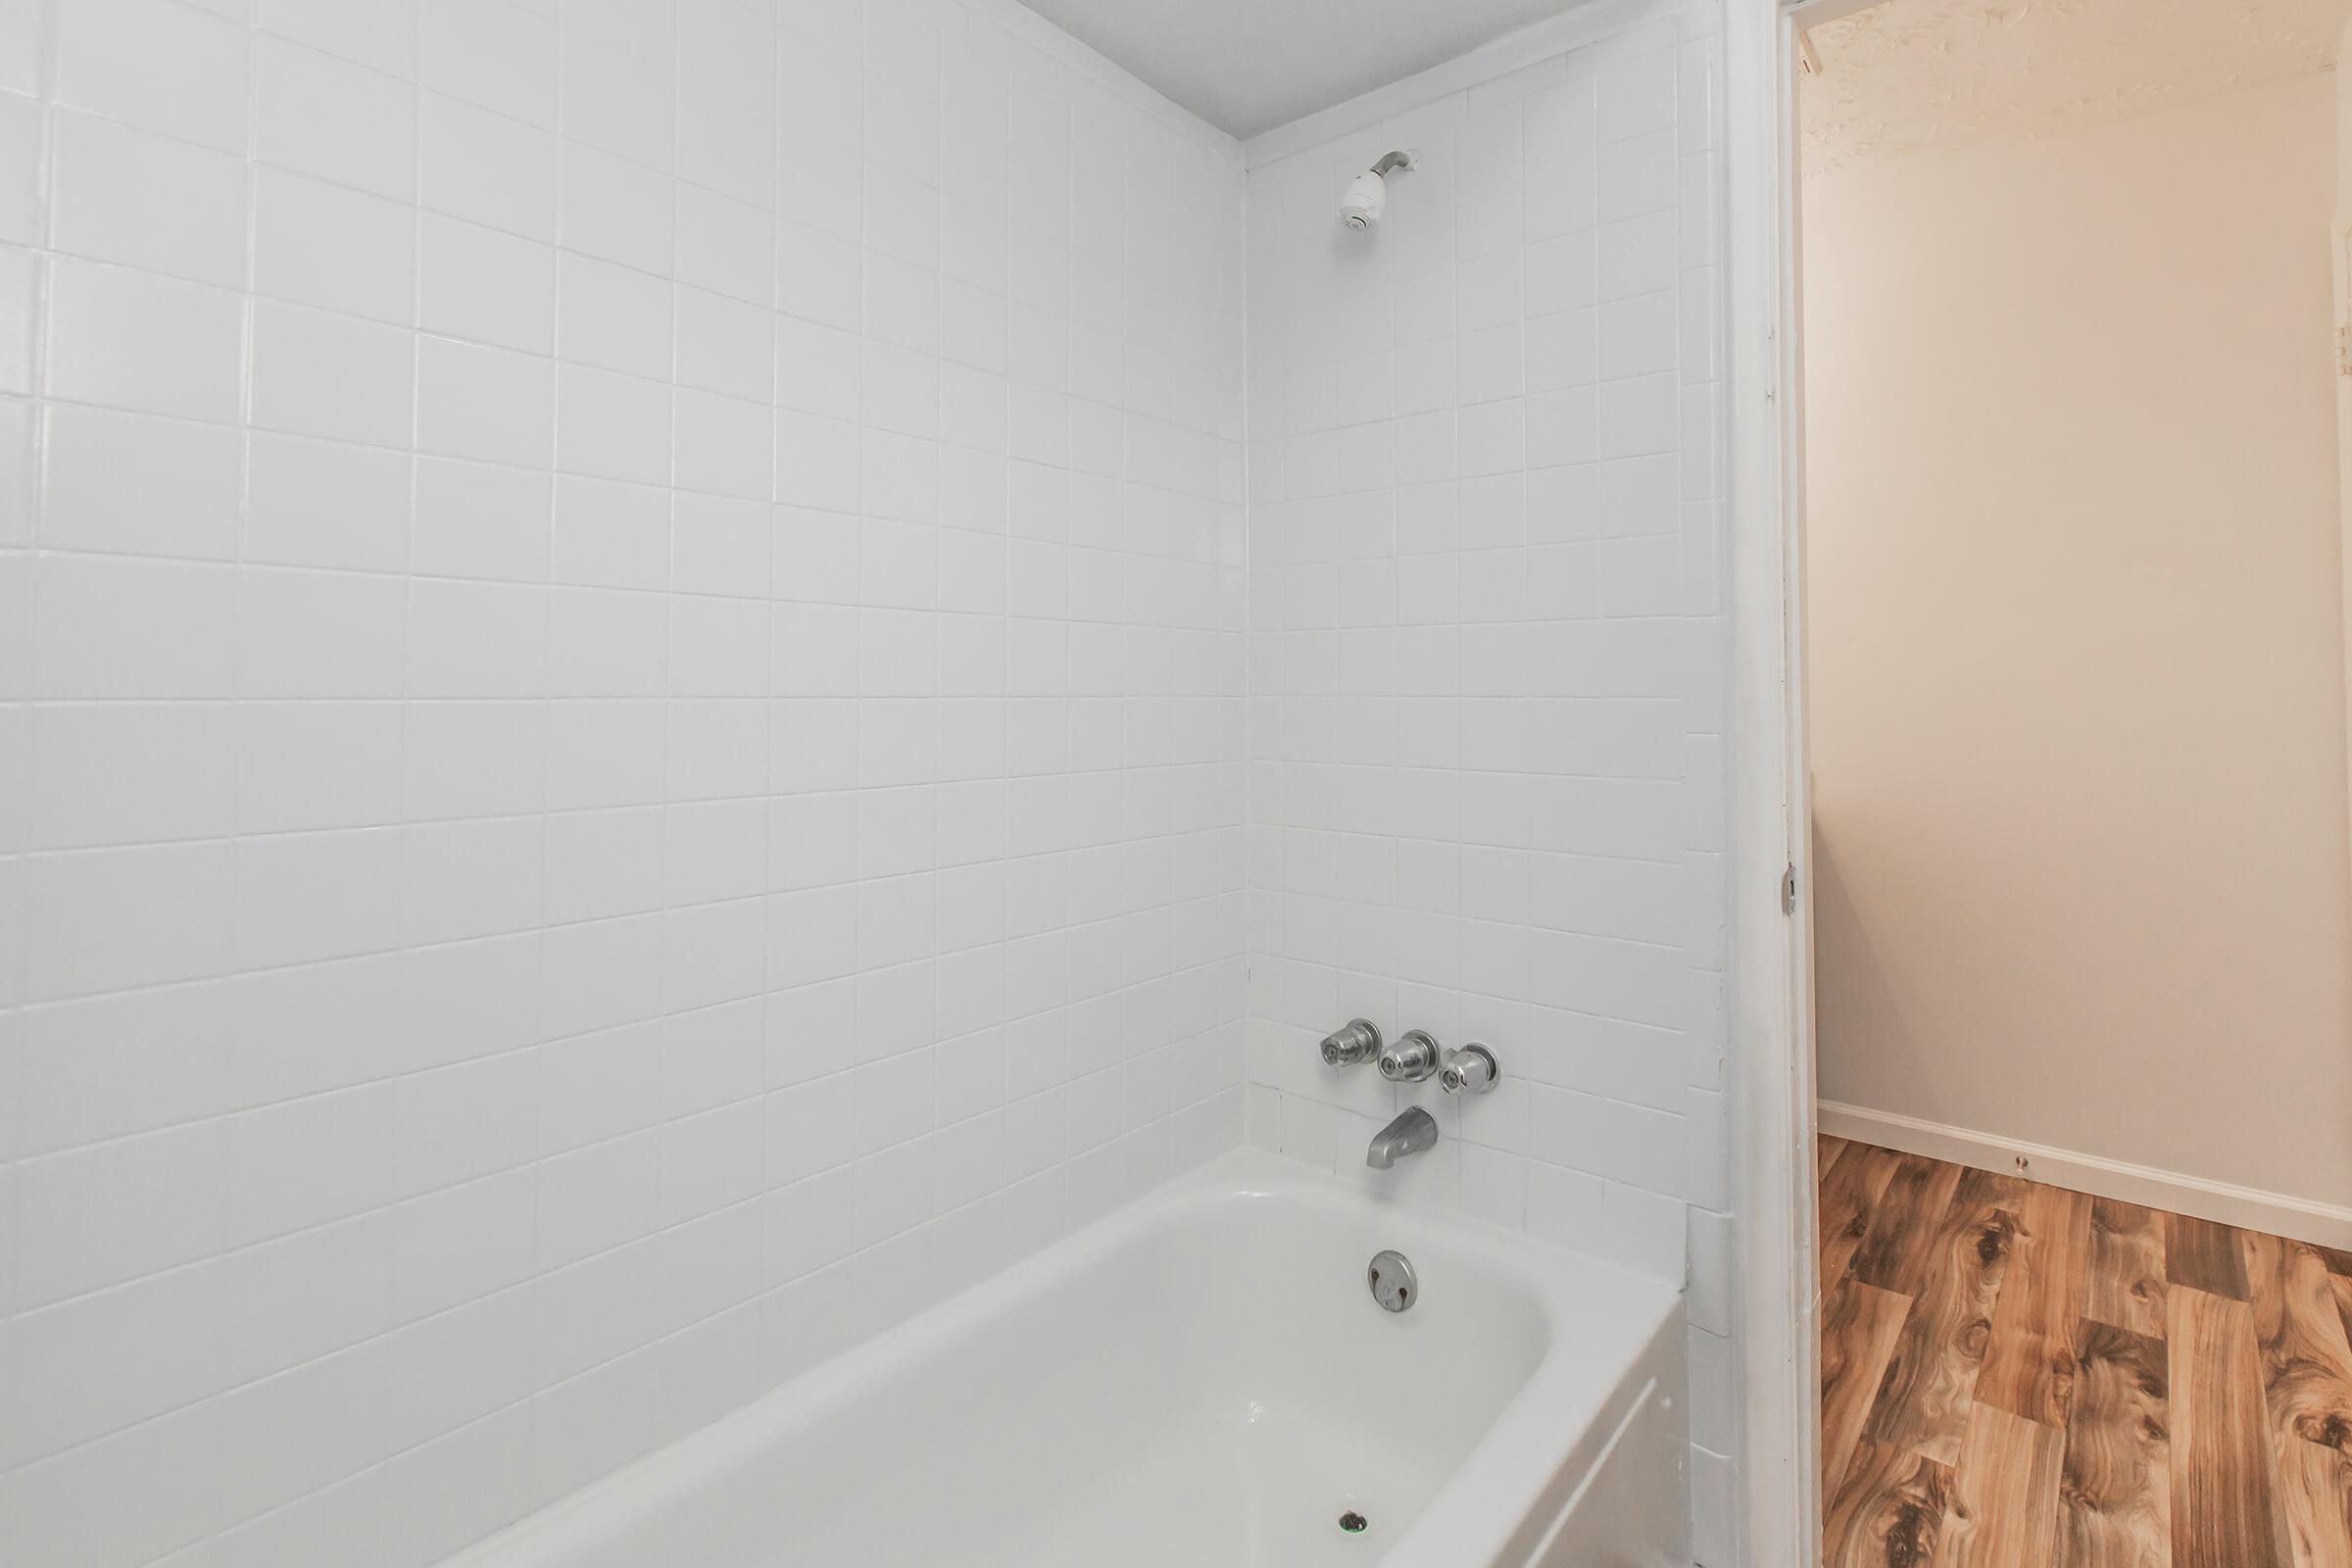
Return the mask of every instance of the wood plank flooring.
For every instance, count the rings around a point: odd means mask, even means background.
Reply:
[[[1826,1137],[1821,1143],[1822,1382],[1825,1568],[2352,1568],[2352,1254]]]

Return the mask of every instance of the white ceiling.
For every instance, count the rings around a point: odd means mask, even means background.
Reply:
[[[1816,173],[1856,158],[1949,148],[1983,140],[2021,140],[2067,133],[2144,109],[2182,103],[2330,68],[2348,0],[1887,0],[1809,30],[1823,73],[1803,82],[1800,99],[1806,169]]]
[[[1510,30],[1568,9],[1568,0],[1023,0],[1026,5],[1193,113],[1236,137],[1247,138],[1455,57]]]

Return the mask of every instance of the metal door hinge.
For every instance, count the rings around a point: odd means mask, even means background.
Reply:
[[[2339,374],[2352,375],[2352,326],[2344,326],[2338,328],[2337,339],[2337,368]]]
[[[1792,863],[1786,868],[1781,887],[1781,897],[1785,914],[1793,914],[1796,905],[1796,876]]]
[[[1818,77],[1824,74],[1823,64],[1810,37],[1810,28],[1799,28],[1796,33],[1796,40],[1799,70],[1805,76]]]

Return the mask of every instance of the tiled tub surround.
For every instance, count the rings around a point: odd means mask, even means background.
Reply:
[[[1256,1140],[1353,1177],[1370,1131],[1404,1102],[1430,1103],[1446,1136],[1382,1181],[1669,1276],[1689,1261],[1696,1550],[1727,1563],[1731,1376],[1723,1127],[1715,10],[1619,7],[1597,41],[1252,172],[1237,149],[1001,0],[0,0],[0,1559],[40,1565],[419,1564],[714,1416],[1242,1138]],[[1467,1107],[1318,1066],[1315,1038],[1354,1012],[1496,1048],[1503,1088]],[[1369,236],[1337,229],[1344,178],[1395,144],[1422,152]],[[1246,222],[1251,430],[1242,423]]]
[[[1008,4],[858,0],[5,0],[0,5],[0,1560],[31,1568],[419,1564],[718,1414],[1240,1139],[1244,994],[1243,178],[1237,151]]]
[[[1250,1139],[1294,1156],[1652,1271],[1681,1275],[1689,1251],[1694,1546],[1713,1568],[1730,1564],[1735,1405],[1724,1108],[1722,723],[1719,45],[1714,6],[1655,8],[1625,29],[1327,142],[1254,164],[1250,175],[1251,890]],[[1504,1073],[1497,1093],[1460,1102],[1427,1083],[1391,1087],[1369,1067],[1325,1069],[1316,1039],[1356,1014],[1494,1048]],[[1389,211],[1368,234],[1340,229],[1335,205],[1347,178],[1392,148],[1418,150],[1418,168],[1389,177]],[[1365,1143],[1398,1108],[1418,1102],[1442,1121],[1438,1148],[1383,1173],[1364,1169]]]

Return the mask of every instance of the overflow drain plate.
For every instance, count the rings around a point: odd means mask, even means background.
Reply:
[[[1419,1296],[1417,1277],[1410,1261],[1397,1251],[1387,1250],[1375,1255],[1367,1268],[1367,1285],[1376,1302],[1389,1313],[1404,1312]]]
[[[1339,1515],[1337,1523],[1341,1532],[1349,1535],[1360,1535],[1369,1530],[1369,1519],[1360,1512],[1350,1509]]]

